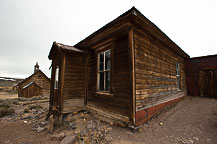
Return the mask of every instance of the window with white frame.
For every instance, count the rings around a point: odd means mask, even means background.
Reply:
[[[59,67],[56,67],[55,74],[54,85],[54,89],[58,89],[58,85],[59,73]]]
[[[180,74],[180,64],[177,63],[176,66],[176,70],[177,84],[177,89],[180,90],[181,88]]]
[[[111,55],[110,50],[105,50],[107,51],[101,52],[98,54],[98,91],[110,91],[110,77],[111,61]]]

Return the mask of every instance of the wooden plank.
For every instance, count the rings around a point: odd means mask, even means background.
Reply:
[[[125,33],[117,35],[114,37],[109,37],[109,39],[112,39],[110,47],[111,49],[111,82],[110,84],[111,88],[109,94],[101,94],[96,91],[98,91],[97,86],[97,53],[91,54],[88,60],[88,74],[87,103],[94,102],[94,105],[99,105],[103,108],[110,110],[108,111],[113,111],[129,117],[129,101],[130,97],[129,84],[129,55],[128,38],[128,34],[125,30]],[[96,52],[102,50],[105,46],[102,44],[95,49]]]
[[[63,113],[67,113],[82,108],[80,107],[84,107],[84,101],[86,93],[86,79],[87,81],[86,74],[86,69],[85,67],[87,62],[87,58],[83,55],[73,53],[66,53],[66,60],[64,76],[64,87],[63,98],[64,102],[63,107]],[[73,101],[76,99],[82,99],[79,103],[79,107],[76,108]]]
[[[129,104],[130,110],[130,118],[134,125],[135,125],[135,74],[134,59],[134,50],[133,35],[133,28],[131,28],[128,33],[128,44],[129,42],[128,46],[129,52],[130,70],[130,82],[129,80],[130,85],[130,89],[131,93],[130,100],[130,106]]]
[[[59,107],[60,105],[60,110],[62,113],[63,109],[63,96],[64,86],[64,82],[65,68],[66,58],[66,54],[64,51],[62,54],[61,68],[60,79],[60,97],[59,95],[60,99],[59,100],[60,104]]]
[[[94,111],[98,114],[102,116],[107,118],[108,119],[113,119],[117,121],[117,120],[121,120],[120,121],[128,123],[129,121],[129,117],[122,115],[118,114],[120,113],[109,111],[111,110],[106,109],[102,107],[100,107],[94,104],[95,103],[91,103],[87,105],[87,108],[92,111]]]
[[[152,105],[154,103],[161,103],[165,99],[169,100],[175,97],[175,92],[178,95],[186,91],[185,80],[185,66],[184,59],[175,53],[170,49],[169,49],[167,45],[163,44],[153,37],[149,37],[145,32],[141,31],[135,30],[134,34],[135,58],[135,73],[136,79],[135,77],[136,85],[135,87],[136,91],[136,110],[144,108],[148,105]],[[181,74],[181,78],[182,90],[178,91],[176,84],[177,83],[176,70],[176,63],[179,63],[181,68],[180,72]]]
[[[53,106],[53,95],[54,95],[54,80],[55,78],[54,77],[56,76],[54,75],[55,72],[54,72],[54,66],[53,66],[53,62],[52,62],[52,69],[51,70],[50,98],[49,98],[49,105],[50,107]],[[51,111],[50,110],[51,110],[51,108],[49,108],[49,113],[51,114]],[[53,61],[53,60],[52,60]]]
[[[84,102],[85,106],[87,103],[87,97],[88,83],[88,57],[85,57],[85,89]]]

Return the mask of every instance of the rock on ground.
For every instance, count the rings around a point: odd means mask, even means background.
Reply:
[[[78,135],[74,135],[70,136],[66,136],[60,143],[61,144],[74,144],[76,142],[77,136]]]

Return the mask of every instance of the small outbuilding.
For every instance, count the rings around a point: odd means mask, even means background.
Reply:
[[[34,73],[30,76],[18,84],[18,97],[25,97],[27,98],[35,96],[49,96],[50,92],[50,80],[39,68],[39,66],[37,62],[34,68]]]
[[[188,95],[194,96],[209,97],[217,98],[217,55],[211,55],[207,56],[203,56],[199,57],[191,58],[186,61],[186,67],[187,85]]]
[[[185,70],[185,60],[190,58],[187,54],[165,34],[161,30],[134,7],[129,10],[117,18],[78,43],[74,46],[70,46],[54,42],[52,46],[48,57],[52,62],[51,90],[50,97],[50,112],[62,119],[66,115],[84,107],[91,111],[93,114],[100,115],[108,119],[116,120],[116,122],[122,122],[128,125],[138,126],[144,123],[163,108],[179,101],[187,94]]]
[[[30,83],[23,87],[22,96],[27,98],[30,97],[42,95],[42,88],[39,86],[34,82],[30,82]]]

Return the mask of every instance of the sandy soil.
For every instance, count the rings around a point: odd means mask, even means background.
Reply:
[[[159,116],[154,118],[150,121],[142,126],[138,131],[134,133],[127,128],[122,128],[118,126],[109,126],[113,128],[112,129],[109,134],[112,143],[117,144],[216,144],[217,140],[217,99],[204,98],[194,97],[187,97],[175,106],[164,111]],[[22,120],[20,120],[13,122],[0,120],[0,143],[5,143],[28,144],[44,143],[46,144],[59,143],[59,141],[50,141],[51,135],[46,131],[39,133],[32,131],[32,127],[31,124],[24,124]]]
[[[0,99],[4,99],[2,100],[7,99],[9,99],[18,98],[18,94],[11,94],[7,92],[0,92]]]
[[[10,144],[14,143],[12,144],[59,144],[59,142],[57,141],[51,141],[50,134],[46,131],[39,133],[36,132],[31,130],[32,129],[32,125],[31,124],[29,125],[22,122],[24,121],[17,121],[13,123],[5,121],[1,121],[0,124],[0,143],[2,144],[6,143]]]
[[[115,128],[111,134],[113,136],[113,140],[117,143],[121,143],[156,144],[213,144],[217,144],[217,99],[206,98],[194,97],[187,97],[175,106],[162,113],[157,117],[153,118],[150,122],[146,124],[141,128],[139,132],[135,133],[131,133],[131,132],[121,128]]]

